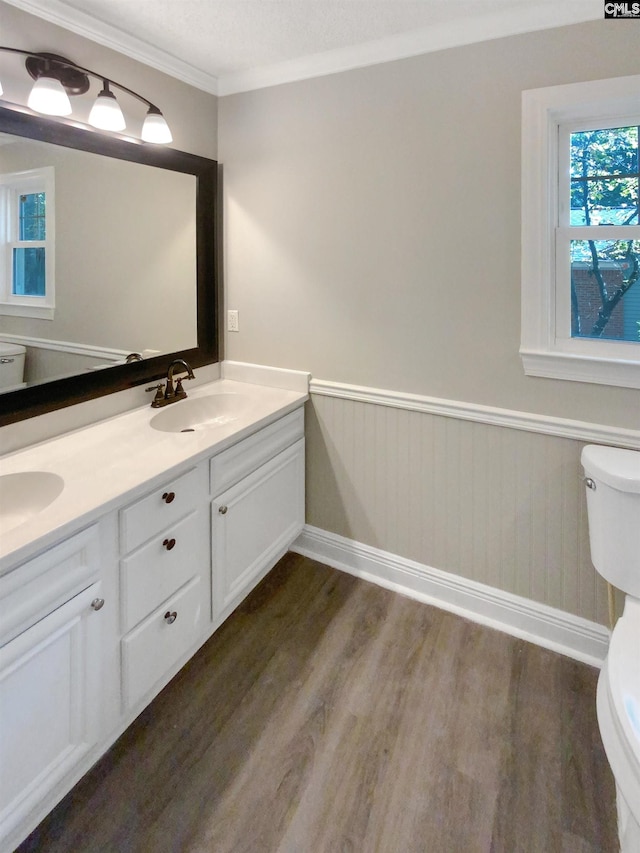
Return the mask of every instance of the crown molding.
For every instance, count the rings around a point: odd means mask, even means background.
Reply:
[[[136,37],[130,35],[79,10],[73,9],[59,0],[2,0],[5,2],[33,15],[127,56],[203,91],[218,95],[218,81],[216,77],[206,73]]]
[[[514,9],[499,15],[480,15],[341,49],[334,50],[245,71],[221,76],[218,81],[218,95],[225,96],[328,75],[412,57],[445,49],[546,29],[603,19],[603,8],[600,0],[566,0],[550,8],[532,1],[527,8]]]
[[[328,75],[407,58],[436,51],[504,37],[589,21],[603,19],[602,0],[565,0],[550,7],[545,3],[532,2],[525,8],[512,9],[499,15],[480,15],[382,39],[218,77],[204,72],[140,39],[130,35],[79,10],[73,9],[60,0],[3,0],[9,4],[145,64],[197,88],[215,95],[224,96]]]

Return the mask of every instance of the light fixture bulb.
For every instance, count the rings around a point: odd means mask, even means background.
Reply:
[[[150,106],[142,128],[141,137],[143,141],[158,144],[166,144],[172,142],[172,134],[166,121],[159,110],[155,106]]]
[[[70,100],[61,82],[54,77],[42,75],[35,82],[31,90],[28,100],[28,107],[36,112],[47,115],[62,116],[70,115],[72,111]]]
[[[0,80],[0,96],[4,95],[3,94],[3,88]]]
[[[112,131],[120,131],[125,129],[126,123],[123,114],[113,93],[109,90],[108,81],[105,80],[103,89],[98,95],[94,103],[89,116],[89,124],[100,129]]]

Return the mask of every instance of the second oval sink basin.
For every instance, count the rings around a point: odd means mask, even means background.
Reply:
[[[197,398],[192,398],[173,403],[151,418],[150,424],[154,429],[167,432],[193,432],[223,426],[236,420],[250,407],[250,399],[240,394],[228,393],[221,393]]]
[[[0,530],[6,532],[26,522],[51,504],[62,492],[64,485],[64,479],[55,473],[38,471],[12,473],[0,476]]]

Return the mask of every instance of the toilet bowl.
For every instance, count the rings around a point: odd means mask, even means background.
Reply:
[[[27,383],[23,382],[25,357],[26,350],[24,346],[0,341],[0,392],[15,390],[25,387]]]
[[[602,740],[616,783],[619,840],[622,853],[640,853],[640,452],[590,445],[583,448],[582,459],[585,475],[591,556],[595,569],[611,584],[625,593],[624,612],[613,629],[607,656],[599,677],[597,695],[597,715]]]

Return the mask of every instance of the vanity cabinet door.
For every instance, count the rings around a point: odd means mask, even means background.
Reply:
[[[304,522],[304,438],[263,465],[217,497],[212,504],[213,568],[213,612],[217,615],[230,610],[244,597],[266,571],[271,568],[287,549],[302,529]]]
[[[40,806],[50,790],[71,770],[100,739],[101,677],[101,582],[96,582],[0,648],[0,839],[6,838],[32,811]]]

